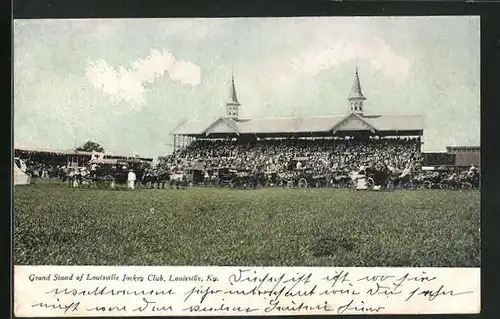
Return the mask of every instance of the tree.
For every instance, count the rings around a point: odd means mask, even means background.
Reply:
[[[90,152],[94,151],[99,152],[104,152],[104,148],[99,144],[95,142],[91,141],[87,141],[81,146],[76,148],[76,151],[81,151]]]

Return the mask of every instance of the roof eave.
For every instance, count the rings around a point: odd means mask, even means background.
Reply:
[[[352,96],[348,97],[348,100],[355,100],[357,99],[366,100],[366,97],[362,96]]]

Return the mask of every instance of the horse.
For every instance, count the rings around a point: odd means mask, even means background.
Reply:
[[[442,186],[441,181],[442,183],[442,174],[438,173],[440,172],[435,172],[425,173],[421,172],[420,174],[415,177],[412,181],[414,185],[421,189],[427,189],[440,188],[436,186]]]
[[[340,188],[352,188],[353,186],[353,182],[350,176],[345,174],[339,174],[341,175],[336,175],[332,178],[331,183],[333,187]]]
[[[169,175],[169,183],[171,187],[172,188],[176,188],[178,189],[187,187],[187,177],[185,173],[181,172],[174,172]]]
[[[62,181],[64,182],[68,182],[68,187],[72,188],[79,187],[85,183],[83,183],[85,179],[85,181],[87,185],[91,185],[88,183],[88,178],[85,176],[83,176],[82,172],[76,171],[71,171],[73,172],[69,172],[62,177]]]
[[[143,174],[139,180],[140,180],[142,185],[143,185],[147,188],[156,188],[160,189],[161,188],[165,188],[165,184],[169,179],[168,175],[169,175],[167,171],[159,169],[160,170],[147,171]]]
[[[360,184],[357,182],[361,182],[364,180],[367,184],[368,182],[365,170],[364,172],[362,169],[361,171],[351,171],[348,176],[351,180],[351,185],[354,189],[355,188],[362,186],[357,184]],[[368,187],[368,185],[365,186]]]
[[[141,179],[138,180],[140,180],[140,184],[146,188],[149,188],[153,186],[154,184],[155,179],[155,175],[151,172],[148,171],[143,174]]]
[[[411,173],[401,176],[401,172],[397,171],[392,171],[394,172],[391,172],[389,177],[390,181],[390,186],[394,188],[414,188],[415,184],[415,181]]]

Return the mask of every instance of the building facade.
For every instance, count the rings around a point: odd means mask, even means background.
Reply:
[[[225,103],[226,115],[212,119],[194,119],[182,122],[173,130],[174,150],[179,149],[186,140],[205,138],[216,139],[226,138],[249,139],[272,138],[304,138],[308,137],[337,138],[355,137],[361,139],[366,139],[372,137],[396,137],[422,136],[424,129],[424,117],[420,115],[381,115],[367,114],[364,105],[366,98],[362,91],[358,68],[356,68],[353,85],[347,99],[348,111],[344,114],[330,115],[311,117],[285,117],[263,118],[243,118],[239,116],[241,105],[236,93],[234,76],[231,76],[231,80],[229,101]]]

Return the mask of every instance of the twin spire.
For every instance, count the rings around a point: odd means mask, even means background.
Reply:
[[[230,98],[229,103],[238,104],[239,104],[235,87],[234,78],[234,73],[232,73],[231,80],[230,94]]]
[[[356,70],[353,85],[350,93],[348,97],[350,111],[351,113],[355,113],[359,115],[363,115],[364,113],[364,108],[363,103],[366,99],[362,92],[358,71],[358,67],[356,65]]]
[[[234,81],[234,72],[232,72],[231,79],[231,84],[230,89],[229,100],[226,104],[226,116],[229,117],[234,118],[238,118],[239,114],[239,108],[240,104],[238,100]]]
[[[355,76],[351,91],[348,97],[349,107],[349,111],[362,116],[364,113],[364,106],[363,104],[366,98],[363,94],[361,87],[358,70],[358,66],[356,66]],[[238,118],[239,114],[239,110],[240,104],[237,96],[234,79],[234,73],[232,70],[231,78],[231,82],[229,96],[229,100],[226,104],[226,116],[232,118]]]
[[[350,95],[349,96],[348,98],[349,100],[354,99],[359,99],[366,100],[365,96],[363,95],[361,87],[359,78],[358,67],[356,67],[355,77],[354,80]]]

